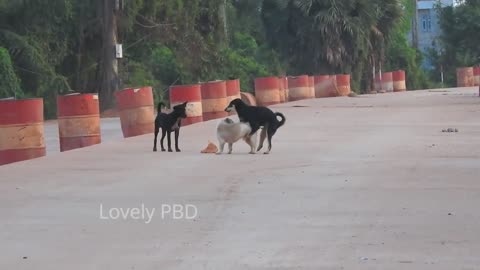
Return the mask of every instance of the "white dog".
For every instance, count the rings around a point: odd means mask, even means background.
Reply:
[[[220,121],[217,127],[217,136],[219,143],[219,150],[216,154],[222,154],[224,149],[225,143],[228,143],[229,149],[228,155],[232,153],[232,148],[234,143],[243,138],[247,144],[249,144],[251,149],[250,154],[255,154],[256,147],[257,141],[257,134],[250,135],[251,131],[251,126],[247,123],[239,122],[235,122],[229,118],[227,118]]]

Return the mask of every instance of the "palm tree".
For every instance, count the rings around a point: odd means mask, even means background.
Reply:
[[[297,67],[297,71],[304,73],[313,72],[350,73],[359,80],[365,77],[365,71],[370,71],[377,62],[383,61],[385,49],[388,42],[388,37],[401,15],[401,6],[399,0],[289,0],[286,6],[288,13],[287,31],[288,35],[286,51],[291,55],[293,65]],[[268,20],[265,15],[272,11],[272,7],[278,7],[285,4],[285,0],[264,0],[264,5],[270,8],[269,10],[263,9],[265,23],[270,26],[275,25]],[[366,84],[371,80],[371,76],[366,76]],[[277,32],[276,39],[280,37]]]

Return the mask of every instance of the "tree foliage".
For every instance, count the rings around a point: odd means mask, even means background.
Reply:
[[[10,56],[5,48],[0,47],[0,98],[17,97],[21,97],[23,94],[20,87],[20,81],[15,72],[11,60]]]
[[[366,90],[370,88],[373,67],[379,65],[416,71],[417,55],[408,46],[405,36],[408,28],[406,14],[399,0],[132,0],[122,2],[121,10],[117,12],[118,42],[123,44],[124,56],[119,62],[120,86],[124,87],[153,85],[157,99],[162,99],[171,84],[188,84],[219,79],[240,78],[243,90],[252,91],[255,77],[276,75],[332,73],[352,73],[355,90]],[[103,49],[106,45],[102,38],[104,21],[102,17],[103,2],[113,0],[32,0],[12,1],[0,0],[0,46],[6,48],[12,63],[10,67],[18,79],[19,88],[8,88],[10,93],[23,91],[24,95],[45,97],[48,117],[55,114],[55,96],[69,91],[86,92],[102,92]]]
[[[357,89],[368,89],[371,82],[371,71],[374,65],[378,65],[384,61],[386,48],[389,43],[391,34],[403,16],[401,3],[397,0],[263,0],[262,17],[267,29],[268,38],[272,45],[289,58],[289,72],[298,74],[303,73],[352,73],[354,80],[354,84]]]
[[[455,68],[460,67],[472,66],[480,64],[480,44],[480,1],[476,0],[466,0],[454,7],[447,7],[439,10],[440,18],[440,25],[442,30],[441,43],[442,51],[438,52],[432,51],[430,56],[436,68],[434,72],[438,75],[442,67],[446,76],[445,75],[446,85],[455,86]]]
[[[412,19],[415,13],[415,4],[410,0],[402,0],[401,2],[404,12],[402,17],[397,24],[394,25],[391,32],[389,42],[385,54],[385,65],[384,70],[395,70],[402,69],[406,71],[407,75],[407,85],[409,89],[425,89],[431,87],[426,72],[420,68],[424,57],[421,52],[409,45],[408,35],[409,35],[412,28]]]

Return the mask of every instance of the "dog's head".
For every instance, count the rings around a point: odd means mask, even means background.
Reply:
[[[184,102],[184,103],[177,105],[173,107],[173,111],[181,118],[186,118],[187,116],[186,111],[186,107],[188,102]]]
[[[228,106],[225,109],[226,112],[238,111],[240,109],[246,106],[246,105],[241,99],[237,98],[237,99],[232,100]]]

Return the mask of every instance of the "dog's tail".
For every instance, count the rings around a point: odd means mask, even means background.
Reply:
[[[164,108],[165,106],[165,104],[163,102],[159,102],[157,108],[157,112],[160,113],[163,106]]]
[[[286,121],[286,119],[284,115],[282,113],[276,112],[275,114],[276,116],[281,118],[281,120],[279,122],[278,128],[284,125]]]

